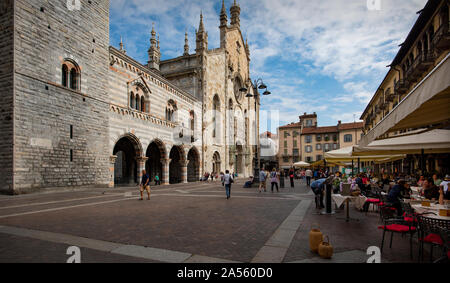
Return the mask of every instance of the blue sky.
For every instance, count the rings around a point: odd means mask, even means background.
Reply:
[[[357,121],[388,70],[386,66],[390,64],[418,16],[416,12],[424,7],[426,0],[373,0],[381,3],[381,10],[368,9],[367,0],[237,0],[241,8],[241,27],[244,37],[248,37],[251,53],[251,75],[253,79],[262,78],[273,94],[262,99],[262,110],[280,110],[280,125],[298,121],[298,116],[305,112],[318,112],[319,126],[336,125],[337,121],[352,122],[355,116]],[[143,64],[147,62],[151,26],[153,21],[160,36],[162,57],[166,59],[177,57],[183,54],[185,30],[188,34],[192,54],[195,49],[195,30],[198,26],[200,11],[203,11],[205,26],[208,32],[210,49],[219,47],[219,14],[222,0],[111,0],[110,19],[110,44],[118,48],[121,35],[128,54]],[[233,0],[225,0],[228,13]],[[266,125],[261,125],[261,132],[266,130]],[[277,125],[272,124],[272,131],[276,131]]]

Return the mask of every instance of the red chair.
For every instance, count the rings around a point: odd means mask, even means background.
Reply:
[[[410,235],[410,251],[411,259],[413,258],[412,247],[412,240],[413,236],[418,229],[412,225],[404,220],[402,216],[401,218],[395,216],[397,211],[391,207],[386,206],[382,206],[380,209],[381,216],[384,222],[384,226],[380,226],[377,228],[383,230],[383,234],[381,246],[381,253],[383,250],[386,232],[391,232],[390,247],[392,249],[392,245],[394,233],[401,234],[402,237],[408,234]]]
[[[429,243],[430,247],[430,262],[433,262],[433,251],[435,247],[444,248],[448,243],[444,241],[441,235],[441,230],[443,229],[447,231],[450,230],[450,221],[448,220],[439,219],[428,217],[424,215],[418,215],[419,239],[419,260],[423,260],[424,245]]]

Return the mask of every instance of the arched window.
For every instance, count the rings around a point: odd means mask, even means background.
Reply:
[[[70,88],[74,90],[78,90],[78,73],[76,69],[74,68],[72,68],[70,72]]]
[[[68,68],[66,64],[63,64],[62,69],[62,86],[67,87],[68,87]]]
[[[195,113],[196,112],[192,111],[190,113],[190,124],[191,138],[191,142],[195,142]]]
[[[215,138],[216,138],[219,131],[218,126],[219,123],[218,118],[220,110],[220,101],[217,95],[215,95],[213,101],[213,133],[212,137]]]
[[[131,92],[130,97],[130,103],[129,107],[132,109],[134,109],[135,97],[133,92]]]
[[[63,64],[61,69],[62,71],[61,78],[61,82],[62,86],[70,88],[74,90],[81,90],[80,86],[81,78],[80,69],[76,63],[72,60],[68,59],[63,62]]]
[[[62,66],[61,69],[61,84],[63,87],[67,87],[72,89],[75,90],[80,90],[81,80],[80,68],[78,66],[75,62],[70,59],[64,61]]]
[[[170,121],[171,122],[175,122],[176,118],[174,114],[177,109],[176,103],[172,100],[169,100],[168,104],[166,108],[166,120]]]
[[[142,112],[146,112],[145,100],[143,96],[141,99],[141,110]]]
[[[141,103],[139,95],[136,95],[136,99],[135,108],[138,112],[140,109],[141,104],[139,103]]]

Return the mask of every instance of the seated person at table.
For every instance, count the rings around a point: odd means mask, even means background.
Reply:
[[[402,200],[404,191],[408,188],[405,187],[406,183],[405,180],[402,179],[397,182],[399,183],[392,187],[388,194],[387,199],[390,204],[397,209],[397,212],[398,216],[402,216],[403,212],[402,213],[401,201]]]
[[[442,181],[439,177],[438,174],[434,174],[433,177],[433,181],[435,185],[439,187]]]
[[[421,175],[419,179],[419,181],[417,181],[417,185],[420,187],[423,186],[425,180],[424,176]]]
[[[424,197],[429,200],[435,200],[439,199],[440,194],[439,193],[439,189],[438,187],[434,185],[432,178],[428,178],[430,179],[425,179],[425,181],[423,183]]]
[[[325,208],[325,207],[323,203],[324,194],[323,196],[324,187],[326,186],[324,186],[326,179],[322,178],[324,179],[320,179],[311,183],[311,188],[314,193],[316,196],[315,200],[316,202],[316,208]],[[318,197],[320,197],[320,204],[318,201]]]
[[[383,187],[385,185],[390,185],[390,180],[388,176],[388,175],[385,174],[382,179],[382,183]]]
[[[440,183],[440,189],[444,195],[444,199],[446,200],[450,200],[450,190],[448,190],[448,185],[450,181],[450,175],[446,175],[444,179],[445,180]]]

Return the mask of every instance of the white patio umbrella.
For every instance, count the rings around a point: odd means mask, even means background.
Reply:
[[[305,162],[302,161],[295,163],[294,166],[295,167],[303,168],[308,167],[312,166],[310,165],[312,164]]]

